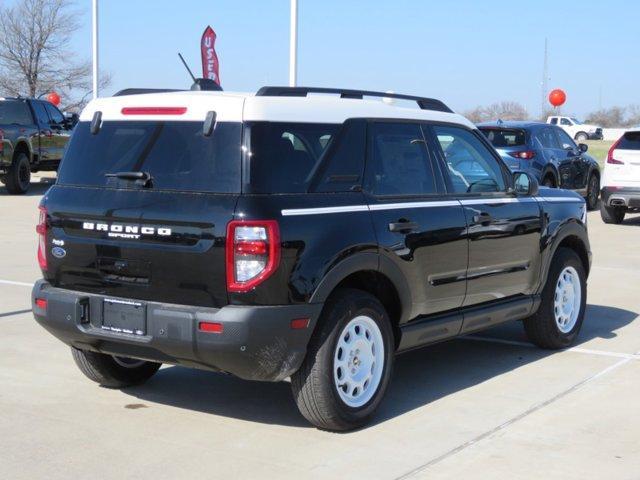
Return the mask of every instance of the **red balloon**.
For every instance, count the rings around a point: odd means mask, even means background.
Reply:
[[[60,96],[56,92],[52,92],[47,95],[47,101],[48,101],[54,105],[57,106],[60,104],[61,100]]]
[[[549,101],[554,107],[558,107],[565,103],[566,99],[566,95],[564,91],[560,89],[555,89],[550,92],[549,97]]]

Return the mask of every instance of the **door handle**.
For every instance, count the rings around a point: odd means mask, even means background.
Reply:
[[[473,222],[477,224],[485,225],[489,225],[493,220],[493,217],[489,214],[485,212],[481,213],[473,216]]]
[[[389,223],[388,227],[390,232],[407,233],[419,229],[419,224],[415,222],[407,221],[400,221],[398,222]]]

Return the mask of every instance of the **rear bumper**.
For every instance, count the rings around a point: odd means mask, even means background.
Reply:
[[[615,206],[631,208],[640,208],[640,188],[626,187],[619,187],[615,188],[609,187],[604,187],[601,192],[601,201],[607,206]]]
[[[603,140],[603,134],[600,130],[600,132],[596,132],[588,133],[588,139],[591,140]]]
[[[81,349],[159,362],[227,372],[247,380],[279,381],[289,376],[299,368],[305,356],[308,343],[322,308],[322,304],[274,306],[228,306],[217,309],[141,301],[146,307],[146,333],[142,335],[116,333],[101,329],[103,302],[106,296],[55,288],[42,279],[35,285],[32,292],[32,306],[35,319],[53,335],[68,345]],[[222,324],[222,333],[201,332],[198,328],[199,322],[213,322]],[[303,329],[291,329],[291,320],[309,317],[308,327]],[[35,299],[47,300],[46,310],[36,306]]]

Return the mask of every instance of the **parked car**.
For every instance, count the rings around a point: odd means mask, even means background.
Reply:
[[[536,179],[525,172],[512,174],[481,132],[438,100],[387,93],[321,88],[263,87],[256,95],[205,91],[125,95],[94,100],[83,110],[56,181],[40,204],[38,261],[44,278],[36,283],[31,294],[35,320],[70,347],[77,365],[88,378],[106,387],[120,388],[146,381],[165,363],[222,371],[250,380],[279,381],[289,377],[297,408],[311,423],[325,430],[348,430],[365,424],[377,409],[387,389],[396,353],[479,331],[509,320],[522,320],[531,342],[548,349],[566,348],[574,342],[583,323],[591,258],[584,200],[573,192],[551,188],[539,193]],[[419,108],[398,107],[368,97],[392,97],[414,102]]]
[[[0,152],[0,180],[11,194],[25,194],[30,186],[31,173],[41,171],[57,171],[65,147],[69,139],[72,126],[54,105],[46,101],[28,98],[0,98],[0,141],[2,145]]]
[[[601,127],[594,125],[584,123],[574,117],[560,116],[549,116],[546,122],[547,124],[556,125],[561,128],[574,139],[579,142],[583,142],[587,140],[603,140],[603,131]]]
[[[583,143],[578,145],[559,127],[537,122],[498,121],[498,122],[480,124],[479,128],[485,135],[512,171],[526,171],[536,178],[542,185],[549,187],[557,187],[576,191],[586,199],[587,205],[590,210],[597,208],[600,185],[600,170],[598,162],[586,153],[589,147]]]
[[[600,209],[602,218],[605,223],[613,223],[618,224],[622,222],[627,212],[635,212],[640,211],[640,128],[625,132],[611,147],[607,155],[602,184],[602,200]]]

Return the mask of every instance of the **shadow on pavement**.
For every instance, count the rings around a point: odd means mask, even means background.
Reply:
[[[468,341],[459,339],[427,347],[397,356],[393,380],[373,424],[381,423],[432,402],[553,354],[552,351],[493,343]],[[146,385],[122,390],[140,400],[255,422],[287,426],[306,427],[310,426],[298,412],[288,383],[247,382],[228,375],[174,366],[160,370]],[[595,338],[611,339],[616,337],[616,331],[636,319],[639,313],[607,306],[588,305],[585,321],[578,343],[583,343]],[[520,322],[512,322],[478,334],[483,336],[515,341],[526,341]]]
[[[55,181],[55,178],[44,178],[39,182],[31,182],[29,189],[25,194],[19,195],[13,195],[9,194],[9,193],[4,185],[0,183],[0,196],[14,196],[18,197],[31,196],[41,196],[52,186]]]

